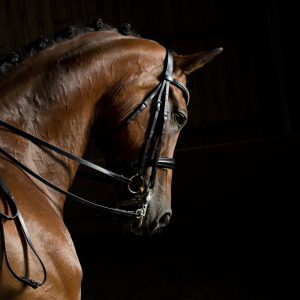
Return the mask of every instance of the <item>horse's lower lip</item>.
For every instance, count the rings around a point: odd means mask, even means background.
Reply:
[[[159,232],[159,225],[155,223],[155,224],[150,225],[150,226],[144,223],[141,225],[139,222],[139,220],[137,220],[133,222],[131,228],[131,232],[137,235],[149,236],[154,234],[158,232]]]
[[[144,230],[143,224],[140,219],[137,219],[133,221],[131,227],[131,232],[137,235],[143,235],[143,233],[145,229]]]
[[[145,235],[143,229],[135,228],[131,228],[131,233],[133,233],[135,235],[140,236],[144,236]]]

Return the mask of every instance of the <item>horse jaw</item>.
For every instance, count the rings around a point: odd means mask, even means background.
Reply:
[[[137,235],[152,235],[161,232],[168,224],[170,220],[172,215],[171,204],[171,189],[169,184],[162,185],[158,184],[153,190],[150,190],[145,200],[145,205],[147,206],[145,210],[145,215],[138,219],[134,221],[131,225],[130,231]]]

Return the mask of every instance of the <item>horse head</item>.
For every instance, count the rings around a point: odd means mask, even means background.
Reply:
[[[186,87],[186,78],[194,71],[202,67],[222,51],[222,48],[202,52],[189,55],[178,55],[154,42],[146,40],[132,40],[129,48],[134,47],[134,52],[125,49],[119,56],[123,60],[117,66],[113,73],[113,77],[117,79],[105,96],[105,101],[110,104],[101,107],[97,118],[101,128],[98,140],[105,154],[108,168],[132,179],[132,182],[127,185],[121,184],[116,186],[116,206],[123,209],[134,209],[142,206],[141,216],[136,220],[130,220],[125,227],[137,234],[151,234],[160,230],[168,224],[172,215],[171,202],[171,194],[172,174],[175,164],[173,157],[177,141],[181,130],[187,122],[188,116],[187,106],[189,101],[189,93]]]
[[[172,174],[175,164],[173,157],[179,133],[187,121],[188,115],[187,106],[190,97],[186,85],[186,77],[210,61],[221,52],[221,48],[188,55],[179,55],[165,48],[157,42],[129,35],[123,35],[113,30],[104,28],[101,32],[88,30],[84,34],[56,43],[50,43],[44,53],[28,59],[4,79],[2,83],[4,93],[2,113],[8,121],[40,137],[44,137],[64,151],[37,141],[36,137],[22,134],[24,138],[43,146],[38,149],[25,145],[23,149],[19,149],[19,159],[31,166],[36,171],[29,173],[39,180],[45,183],[36,173],[43,175],[51,181],[46,188],[38,182],[39,186],[57,206],[62,211],[65,197],[53,193],[51,189],[55,189],[61,193],[69,195],[56,185],[68,189],[75,175],[78,165],[56,158],[42,147],[45,147],[77,162],[85,164],[80,158],[72,156],[69,152],[82,157],[89,139],[94,138],[105,155],[108,169],[93,167],[112,179],[116,179],[115,188],[116,199],[107,210],[133,217],[127,222],[131,230],[138,234],[153,233],[167,225],[171,217],[171,190]],[[11,99],[12,80],[18,84],[15,99]],[[1,125],[7,127],[19,135],[22,130],[13,129],[1,120]],[[22,169],[27,170],[19,164],[18,159],[14,162]],[[4,154],[11,161],[15,160],[8,154]],[[67,29],[67,36],[75,31]],[[73,199],[90,204],[74,196]],[[90,206],[102,208],[99,203]],[[8,140],[10,147],[12,142]]]
[[[177,55],[156,42],[131,36],[127,29],[121,34],[98,21],[94,29],[89,27],[83,32],[69,28],[61,33],[56,40],[37,40],[22,60],[16,54],[0,65],[0,73],[7,73],[0,81],[1,96],[0,103],[0,174],[0,260],[5,259],[7,268],[0,264],[0,279],[1,299],[30,299],[45,298],[45,292],[49,291],[49,298],[79,299],[82,272],[71,238],[63,221],[63,211],[66,195],[91,207],[125,216],[126,228],[137,234],[152,234],[167,225],[171,217],[171,190],[172,174],[175,164],[173,157],[179,133],[187,121],[188,115],[187,105],[190,97],[186,85],[186,77],[203,66],[221,52],[221,48],[189,55]],[[107,206],[92,202],[68,192],[80,163],[103,174],[113,181],[116,198]],[[95,139],[106,157],[107,170],[82,158],[90,139]],[[24,284],[35,289],[45,284],[46,288],[35,292],[24,288]],[[69,280],[62,285],[61,278],[67,274]],[[40,272],[44,275],[37,280],[32,279]],[[41,262],[38,269],[34,267],[36,259]],[[37,249],[37,254],[29,236],[29,232]],[[29,247],[33,255],[28,256]],[[20,260],[23,256],[24,265]]]

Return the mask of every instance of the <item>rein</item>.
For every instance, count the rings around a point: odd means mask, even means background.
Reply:
[[[46,282],[47,278],[47,274],[45,266],[42,260],[35,249],[31,240],[29,236],[28,230],[21,214],[17,207],[16,203],[13,197],[5,183],[2,177],[0,175],[0,187],[4,194],[4,197],[11,212],[11,215],[5,214],[0,211],[1,227],[1,232],[3,251],[7,267],[12,275],[18,280],[27,285],[35,289],[42,285]],[[41,265],[43,273],[43,280],[40,282],[36,281],[25,276],[20,276],[16,273],[12,267],[9,259],[7,254],[6,241],[6,237],[5,233],[4,226],[5,221],[15,220],[21,229],[20,234],[22,235],[23,239],[29,246]]]
[[[188,104],[190,96],[188,91],[182,83],[172,77],[174,66],[173,52],[167,48],[166,62],[164,74],[161,82],[150,94],[117,129],[128,124],[133,120],[153,101],[157,98],[154,112],[144,148],[137,170],[136,174],[129,178],[121,174],[113,172],[63,150],[22,130],[15,127],[0,119],[0,124],[11,132],[22,137],[43,148],[46,148],[78,163],[96,171],[106,177],[115,181],[127,184],[129,192],[135,196],[132,200],[137,200],[140,207],[134,211],[104,206],[90,201],[65,190],[52,183],[35,172],[16,159],[4,149],[0,147],[0,152],[10,160],[14,164],[46,185],[80,203],[103,211],[125,216],[138,218],[142,222],[143,217],[145,217],[150,199],[149,191],[154,188],[157,168],[175,168],[175,160],[172,158],[159,157],[160,153],[164,131],[169,112],[167,104],[169,97],[169,93],[170,83],[181,90]],[[13,216],[9,217],[0,211],[0,218],[3,226],[4,222],[8,220],[17,220],[22,230],[22,234],[26,241],[40,261],[44,274],[44,280],[40,283],[26,277],[20,277],[13,271],[7,258],[5,243],[5,236],[4,229],[2,227],[4,245],[4,252],[7,264],[10,271],[16,278],[25,284],[35,288],[42,285],[46,280],[46,270],[41,260],[37,254],[31,242],[23,219],[10,192],[3,179],[0,176],[0,188],[4,193],[5,198],[9,206],[13,212]],[[148,183],[146,183],[145,176],[146,170],[149,166],[152,168]],[[152,153],[148,153],[152,145],[154,146]]]

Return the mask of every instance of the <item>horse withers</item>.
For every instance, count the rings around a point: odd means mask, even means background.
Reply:
[[[188,55],[178,55],[154,41],[140,38],[128,32],[107,27],[98,20],[95,26],[84,29],[68,28],[53,39],[38,39],[29,52],[10,56],[1,66],[2,74],[0,78],[1,97],[0,104],[0,300],[67,299],[80,299],[82,272],[71,237],[63,220],[63,211],[66,195],[86,205],[128,218],[129,229],[138,234],[152,234],[168,224],[171,217],[171,191],[172,171],[175,166],[173,155],[179,133],[187,120],[187,106],[189,95],[186,85],[186,77],[203,66],[221,52],[221,48]],[[80,163],[93,169],[114,182],[119,199],[108,207],[101,205],[101,196],[98,204],[68,192]],[[95,140],[104,153],[107,164],[105,169],[81,158],[91,138]]]

